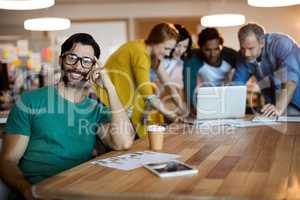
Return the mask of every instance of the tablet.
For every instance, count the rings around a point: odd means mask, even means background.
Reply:
[[[156,163],[152,163],[144,164],[143,166],[150,171],[156,175],[160,177],[170,177],[181,176],[194,175],[198,173],[198,170],[180,161],[176,160],[173,160],[164,162]]]

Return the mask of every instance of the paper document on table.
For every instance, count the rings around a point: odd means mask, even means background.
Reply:
[[[277,117],[269,117],[259,116],[255,116],[252,120],[252,122],[272,122],[277,121]]]
[[[232,126],[232,120],[224,119],[219,119],[215,120],[197,120],[194,122],[194,126],[199,129],[207,129],[217,126]]]
[[[249,127],[261,126],[272,125],[278,125],[281,124],[275,121],[269,120],[271,121],[266,120],[268,121],[257,121],[249,120],[245,120],[239,119],[241,120],[234,120],[230,123],[232,123],[232,126],[240,128]]]
[[[241,128],[258,126],[273,125],[278,125],[281,124],[277,121],[271,120],[262,121],[256,120],[235,119],[218,119],[220,120],[215,120],[199,121],[195,121],[194,125],[196,128],[203,129],[207,129],[211,128],[215,126],[224,126]]]
[[[270,118],[266,117],[257,116],[253,118],[252,121],[259,122],[263,121],[266,122],[272,121],[281,122],[300,122],[300,116],[282,116]]]
[[[91,162],[93,164],[98,164],[102,166],[118,169],[123,170],[130,170],[135,169],[141,167],[145,164],[149,163],[162,162],[166,161],[173,160],[179,157],[179,156],[175,154],[161,153],[150,151],[139,151],[141,152],[136,152],[108,158],[95,161]]]
[[[277,121],[280,122],[300,122],[300,116],[282,116],[278,117]]]

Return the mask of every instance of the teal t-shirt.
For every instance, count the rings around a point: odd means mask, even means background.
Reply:
[[[106,123],[111,121],[111,112],[105,107],[96,101],[86,97],[82,102],[75,104],[65,99],[59,94],[57,89],[53,86],[49,86],[29,92],[23,94],[11,111],[7,121],[7,125],[5,130],[6,134],[17,134],[31,137],[30,138],[27,148],[19,163],[19,166],[27,180],[33,184],[37,183],[46,178],[73,167],[91,159],[92,153],[96,140],[96,131],[99,124]]]

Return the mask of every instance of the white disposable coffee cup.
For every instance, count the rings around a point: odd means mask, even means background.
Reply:
[[[151,150],[158,151],[163,149],[163,141],[164,135],[166,131],[166,128],[164,126],[156,125],[150,125],[147,127],[148,133],[149,147]]]

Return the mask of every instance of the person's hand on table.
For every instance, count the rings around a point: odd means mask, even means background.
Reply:
[[[179,123],[183,122],[183,117],[177,114],[175,113],[177,112],[168,112],[170,113],[165,113],[165,122],[169,124],[170,123]]]
[[[183,116],[177,116],[174,121],[174,123],[183,123],[185,121]]]
[[[188,117],[190,116],[179,116],[177,115],[172,122],[175,123],[180,123],[191,124],[194,120],[195,119]]]
[[[265,104],[261,110],[261,115],[264,117],[268,117],[270,118],[277,117],[281,114],[279,112],[273,104],[266,104],[266,106]]]
[[[189,114],[189,112],[186,104],[183,104],[182,106],[177,109],[176,114],[182,117],[187,117]]]
[[[172,121],[172,122],[176,120],[177,116],[178,115],[174,112],[168,112],[170,113],[166,113],[164,114],[167,120]]]
[[[191,120],[187,120],[191,118],[190,115],[189,111],[186,105],[184,105],[184,108],[177,108],[177,110],[170,113],[172,113],[172,114],[167,116],[167,118],[172,119],[170,120],[174,123],[186,123],[184,122],[189,121]]]

